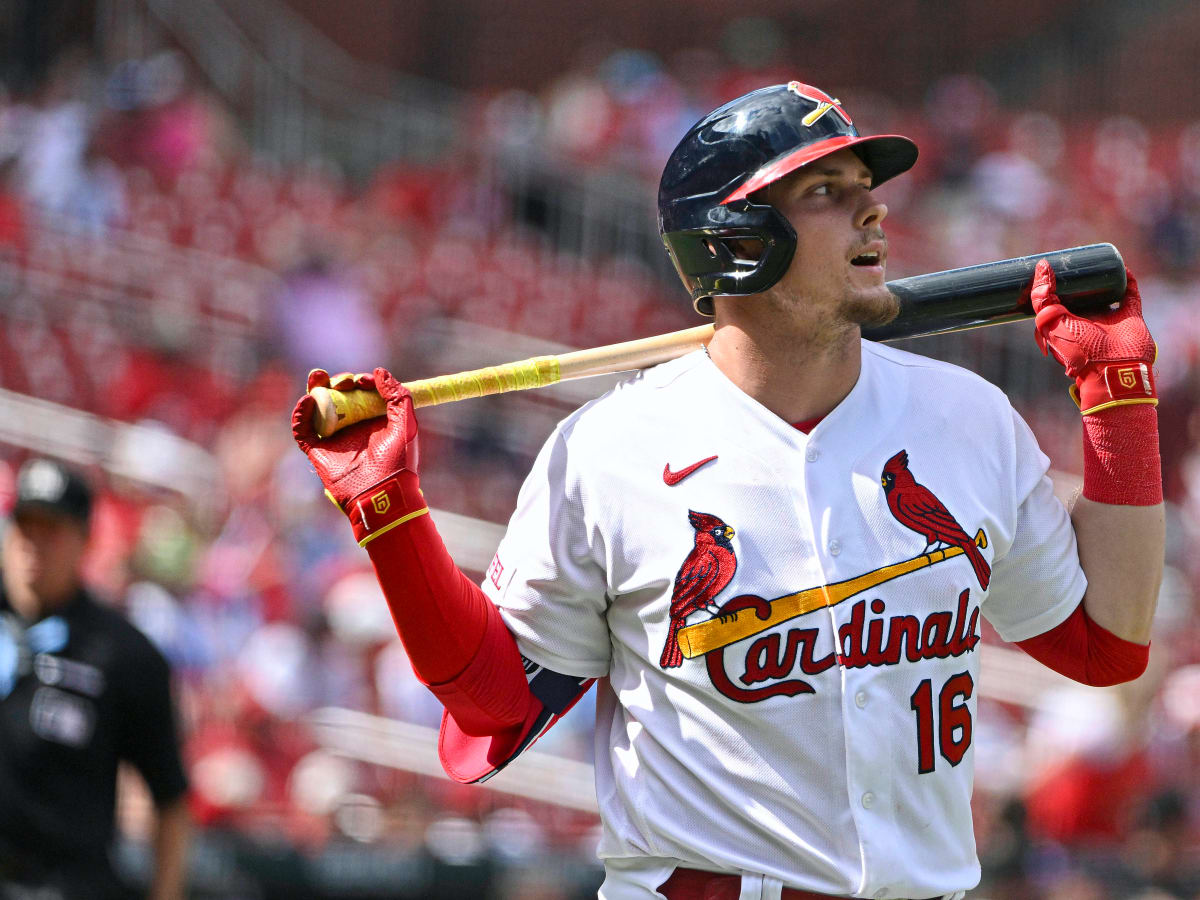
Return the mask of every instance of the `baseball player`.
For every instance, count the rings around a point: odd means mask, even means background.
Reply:
[[[872,190],[915,164],[917,148],[903,136],[860,136],[837,98],[795,81],[753,92],[710,113],[688,132],[667,162],[658,194],[662,237],[697,311],[716,320],[708,348],[641,372],[565,419],[544,444],[480,590],[448,558],[418,487],[417,426],[408,392],[387,372],[332,378],[333,387],[378,389],[388,415],[318,441],[308,395],[294,409],[294,435],[370,555],[415,669],[446,707],[439,747],[444,767],[458,781],[482,781],[513,760],[597,681],[596,770],[607,900],[860,897],[901,898],[960,897],[980,879],[970,815],[981,618],[1055,670],[1094,686],[1129,680],[1143,671],[1164,549],[1152,341],[1133,278],[1119,309],[1086,321],[1060,305],[1048,264],[1038,264],[1033,291],[1038,343],[1064,365],[1083,416],[1084,492],[1069,513],[1051,492],[1047,458],[1001,391],[965,370],[860,339],[860,326],[890,321],[899,308],[885,285],[887,209]],[[318,369],[309,387],[332,382]]]

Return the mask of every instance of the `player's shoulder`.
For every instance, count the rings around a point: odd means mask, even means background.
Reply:
[[[696,351],[665,363],[630,373],[604,394],[579,408],[560,423],[559,432],[564,437],[586,434],[590,438],[609,434],[619,439],[623,435],[627,438],[631,430],[641,430],[654,425],[667,428],[672,415],[691,402],[699,391],[691,383],[706,359],[703,351]]]
[[[1001,389],[976,373],[957,365],[885,344],[864,340],[862,344],[864,361],[869,361],[886,374],[890,371],[892,377],[903,377],[916,391],[936,390],[940,396],[956,396],[967,402],[990,402],[1006,408],[1010,405],[1007,397]]]

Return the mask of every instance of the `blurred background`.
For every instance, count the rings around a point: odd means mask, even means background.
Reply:
[[[586,898],[599,884],[589,702],[584,702],[525,758],[483,787],[456,787],[441,777],[434,748],[439,705],[414,681],[366,559],[290,439],[288,415],[309,367],[361,370],[385,362],[402,378],[415,378],[698,325],[656,234],[654,199],[658,171],[686,127],[711,108],[752,88],[798,78],[840,97],[864,132],[899,131],[922,147],[916,169],[880,190],[889,206],[890,278],[1100,241],[1116,243],[1139,280],[1159,352],[1163,465],[1169,510],[1168,561],[1149,672],[1134,683],[1102,692],[1074,686],[987,635],[976,732],[976,829],[985,877],[972,898],[1192,900],[1200,895],[1200,323],[1195,304],[1200,280],[1200,4],[1178,0],[1090,0],[920,2],[556,0],[13,0],[0,3],[0,500],[10,500],[14,468],[35,452],[82,465],[100,487],[90,581],[159,645],[175,668],[198,835],[190,859],[195,898]],[[422,411],[422,485],[458,562],[473,574],[487,566],[532,455],[558,419],[612,382],[604,379]],[[1040,357],[1027,323],[905,345],[975,369],[1006,389],[1051,456],[1065,494],[1081,473],[1078,417],[1058,366]],[[148,801],[136,777],[122,790],[123,865],[145,877]]]

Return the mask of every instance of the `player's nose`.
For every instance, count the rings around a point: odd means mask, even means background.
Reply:
[[[888,209],[886,205],[868,192],[864,192],[863,198],[855,212],[855,224],[857,228],[864,229],[879,226],[887,215]]]

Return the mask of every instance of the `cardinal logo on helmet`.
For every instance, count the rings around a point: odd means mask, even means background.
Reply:
[[[831,97],[819,89],[798,81],[790,81],[787,87],[789,91],[817,104],[816,108],[803,117],[802,122],[806,127],[812,127],[822,116],[831,111],[839,115],[848,127],[853,125],[852,119],[841,106],[840,100]]]

